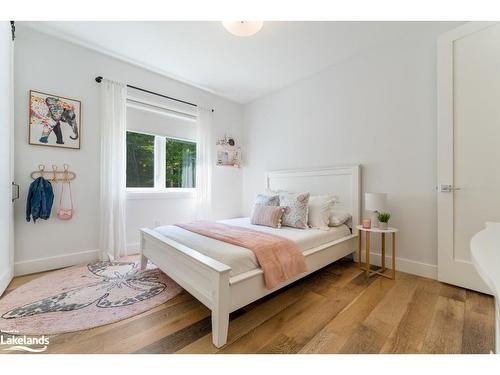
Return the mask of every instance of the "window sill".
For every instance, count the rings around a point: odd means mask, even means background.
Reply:
[[[126,199],[129,200],[158,199],[194,199],[196,195],[196,189],[174,189],[154,190],[156,189],[126,189]]]

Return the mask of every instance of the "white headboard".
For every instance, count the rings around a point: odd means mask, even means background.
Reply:
[[[360,221],[360,165],[345,165],[311,169],[290,170],[272,171],[267,173],[267,188],[274,190],[284,190],[298,192],[309,192],[314,195],[334,194],[338,200],[334,207],[340,212],[349,212],[352,216],[352,221],[353,233],[356,233],[356,226]]]

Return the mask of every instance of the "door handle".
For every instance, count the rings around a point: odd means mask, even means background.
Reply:
[[[461,190],[461,189],[452,185],[448,184],[441,184],[439,188],[439,191],[442,192],[451,192]]]
[[[16,193],[15,197],[13,194],[12,198],[12,202],[16,201],[15,200],[20,198],[20,186],[17,184],[13,182],[12,183],[12,187],[15,187],[16,189]]]

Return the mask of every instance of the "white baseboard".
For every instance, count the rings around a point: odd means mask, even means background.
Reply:
[[[437,265],[429,264],[416,261],[405,258],[396,257],[396,270],[399,271],[419,276],[433,279],[437,279]],[[370,263],[373,265],[381,266],[381,262],[382,256],[378,253],[374,253],[370,252]],[[392,257],[386,255],[386,266],[392,266]],[[362,259],[365,260],[364,250],[362,253]]]
[[[50,270],[84,263],[99,259],[100,250],[90,250],[80,252],[19,262],[16,262],[14,266],[14,275],[17,276]],[[437,279],[437,266],[404,258],[396,257],[396,267],[398,271],[404,272],[433,279]],[[139,253],[139,243],[127,244],[127,250],[130,255]],[[381,254],[371,252],[370,256],[372,264],[381,266]],[[7,284],[10,280],[10,275],[5,274],[0,277],[0,290],[5,277]],[[386,265],[392,265],[392,257],[386,255]],[[364,251],[362,255],[364,260]]]
[[[12,278],[11,270],[6,270],[8,271],[4,271],[0,276],[0,297],[9,284]]]
[[[139,242],[135,243],[131,243],[126,245],[126,250],[127,248],[128,255],[139,254],[140,244]]]
[[[15,262],[14,267],[14,275],[17,276],[56,269],[74,265],[81,264],[99,259],[100,251],[98,250],[87,250],[89,251],[84,251],[68,254],[30,260],[25,261]]]

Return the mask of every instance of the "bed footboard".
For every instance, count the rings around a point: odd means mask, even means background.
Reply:
[[[227,340],[229,317],[229,275],[231,268],[226,265],[206,256],[151,229],[143,228],[141,232],[141,267],[145,267],[148,259],[212,311],[212,333],[214,345],[219,348],[225,344]]]

